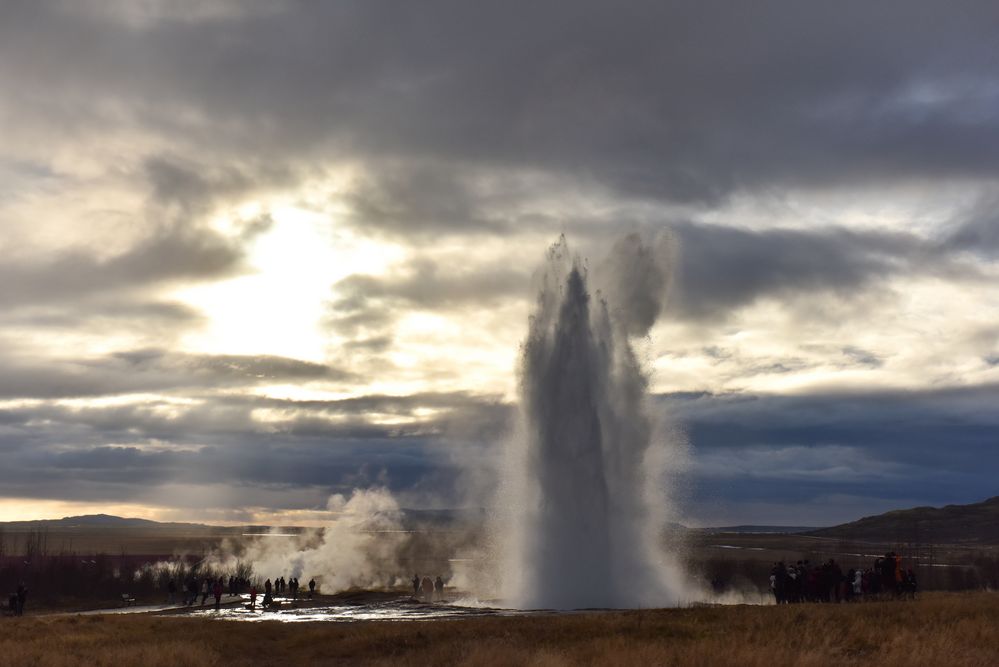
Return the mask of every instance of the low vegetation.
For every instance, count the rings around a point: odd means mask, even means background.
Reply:
[[[227,622],[201,618],[142,616],[70,616],[0,619],[0,651],[5,663],[54,667],[83,664],[95,666],[272,665],[297,664],[432,665],[735,665],[767,667],[825,665],[876,665],[880,667],[924,665],[999,665],[999,633],[995,633],[999,594],[981,593],[930,593],[913,602],[880,602],[832,605],[704,607],[506,618],[479,618],[453,621],[330,623]]]

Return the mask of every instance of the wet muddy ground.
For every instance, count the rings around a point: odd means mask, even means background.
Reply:
[[[309,599],[276,598],[277,604],[265,610],[260,603],[263,597],[258,595],[256,608],[251,610],[248,595],[242,595],[238,601],[231,598],[224,599],[222,608],[216,611],[212,605],[201,607],[185,607],[150,611],[164,615],[190,616],[238,621],[322,622],[351,622],[376,620],[389,621],[425,621],[496,616],[518,616],[556,613],[542,610],[518,610],[504,608],[493,601],[481,602],[469,596],[454,595],[432,602],[417,599],[407,595],[391,592],[363,591]]]

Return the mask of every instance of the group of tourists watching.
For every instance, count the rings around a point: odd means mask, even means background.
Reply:
[[[247,578],[231,576],[226,580],[224,576],[216,578],[207,576],[200,579],[192,576],[184,584],[183,605],[188,606],[195,605],[200,594],[200,603],[203,607],[209,597],[214,597],[216,610],[220,608],[222,595],[226,593],[233,598],[247,592],[250,596],[251,609],[255,609],[258,592],[257,585]],[[292,599],[298,599],[300,585],[297,577],[286,579],[282,576],[272,581],[268,577],[263,586],[264,591],[263,608],[273,606],[276,596],[288,594]],[[168,584],[168,604],[174,604],[177,589],[175,581],[171,579]],[[310,600],[315,595],[317,584],[314,578],[308,582],[308,596]]]
[[[444,580],[438,575],[435,581],[426,576],[421,579],[418,574],[414,574],[412,581],[413,589],[413,595],[416,599],[431,602],[435,600],[443,600],[444,590]]]
[[[777,604],[808,602],[849,602],[864,599],[874,599],[914,597],[917,589],[917,579],[912,569],[902,568],[902,557],[892,552],[878,558],[867,569],[851,568],[844,572],[835,560],[831,559],[820,565],[813,565],[807,560],[799,560],[795,564],[787,566],[782,562],[775,563],[770,573],[770,590]]]
[[[250,586],[250,580],[232,575],[226,580],[224,576],[216,577],[207,576],[200,578],[191,575],[184,583],[182,603],[186,606],[194,605],[200,594],[201,600],[200,604],[204,606],[209,596],[215,597],[216,609],[220,606],[222,596],[227,593],[231,597],[238,596]],[[177,585],[172,578],[168,583],[167,589],[168,593],[167,604],[174,604],[176,599]]]
[[[291,596],[293,600],[297,600],[300,588],[300,584],[298,578],[294,577],[286,581],[283,576],[275,579],[273,583],[269,577],[264,583],[264,597],[262,603],[263,608],[267,608],[275,605],[275,596],[283,594],[287,591]],[[250,595],[250,609],[255,611],[256,605],[257,590],[255,586],[251,586]],[[308,587],[309,591],[308,596],[310,600],[315,596],[317,583],[313,577],[308,583]]]

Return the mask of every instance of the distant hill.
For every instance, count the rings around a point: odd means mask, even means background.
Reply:
[[[963,505],[949,505],[941,508],[923,507],[894,511],[827,528],[796,526],[748,525],[688,529],[678,524],[667,526],[673,530],[706,534],[732,533],[749,534],[800,535],[884,543],[999,544],[999,495],[978,503]],[[168,523],[136,518],[126,518],[104,514],[97,514],[46,520],[0,522],[0,528],[9,534],[39,531],[76,535],[100,533],[107,535],[144,534],[212,537],[268,532],[269,526],[217,526],[193,523]],[[482,508],[422,510],[402,509],[401,522],[405,528],[420,530],[447,530],[484,522],[488,513]],[[302,532],[302,527],[274,527],[283,532]]]
[[[93,514],[52,519],[0,522],[0,528],[10,531],[25,532],[29,531],[82,532],[93,530],[114,531],[133,529],[150,531],[207,533],[240,532],[265,533],[272,529],[276,529],[297,532],[304,528],[289,526],[242,525],[217,526],[197,523],[163,522],[139,518],[127,518],[105,514]],[[413,529],[430,526],[439,528],[484,521],[487,517],[486,510],[479,508],[463,509],[436,509],[432,510],[410,509],[400,509],[399,518],[404,527]]]
[[[711,527],[699,529],[701,532],[709,534],[733,533],[744,534],[792,534],[807,533],[818,529],[814,526],[790,526],[768,525],[737,525],[735,526]]]
[[[105,526],[144,527],[158,524],[161,522],[138,518],[126,518],[105,514],[98,514],[94,515],[85,515],[66,517],[56,520],[43,520],[38,523],[70,527],[71,526]]]
[[[192,523],[168,523],[138,518],[126,518],[105,514],[95,514],[66,517],[59,519],[47,519],[23,521],[0,522],[0,527],[10,531],[33,531],[37,530],[58,531],[84,531],[89,530],[154,529],[196,531],[218,530],[218,527]]]
[[[999,544],[999,495],[978,503],[963,505],[948,505],[942,508],[924,507],[893,511],[837,526],[810,531],[808,535],[879,542],[970,544]]]

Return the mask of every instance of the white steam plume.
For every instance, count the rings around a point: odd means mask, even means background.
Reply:
[[[664,307],[668,291],[670,246],[668,240],[649,244],[633,235],[617,243],[596,274],[607,292],[594,294],[589,287],[591,278],[580,260],[572,257],[564,237],[550,249],[540,282],[536,309],[530,321],[520,369],[522,426],[509,448],[509,459],[501,493],[501,539],[505,546],[504,583],[507,598],[517,606],[563,608],[661,606],[675,604],[684,598],[684,579],[672,555],[662,548],[662,532],[669,518],[667,494],[660,481],[682,467],[684,443],[651,419],[647,402],[648,379],[632,349],[629,336],[645,335]]]
[[[337,516],[322,532],[317,543],[315,534],[286,539],[268,538],[253,541],[239,557],[225,552],[214,556],[215,564],[224,569],[239,561],[250,563],[256,577],[274,579],[278,577],[317,578],[326,592],[332,592],[352,587],[378,588],[393,584],[395,575],[399,570],[397,555],[406,536],[401,532],[401,513],[397,502],[386,488],[354,489],[349,499],[337,493],[328,500],[328,509]]]

